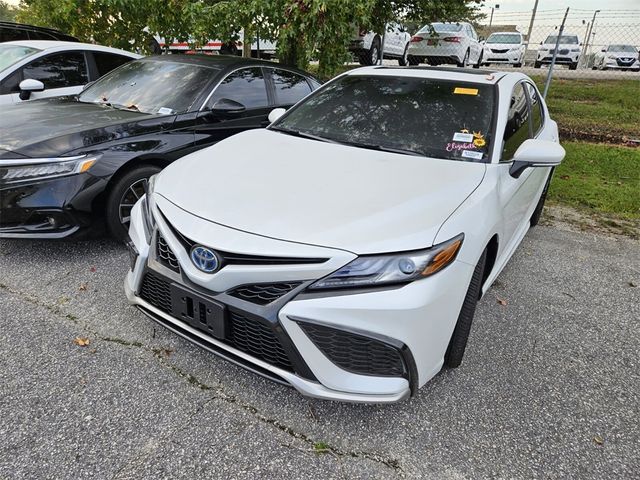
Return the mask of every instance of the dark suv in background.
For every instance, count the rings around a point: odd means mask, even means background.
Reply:
[[[4,42],[22,40],[41,40],[78,41],[78,39],[54,29],[29,25],[0,21],[0,42]]]

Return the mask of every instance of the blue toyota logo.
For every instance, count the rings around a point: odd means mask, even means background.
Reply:
[[[212,273],[218,269],[219,264],[219,260],[216,254],[211,249],[198,245],[196,245],[191,249],[190,256],[193,263],[198,269],[206,273]]]

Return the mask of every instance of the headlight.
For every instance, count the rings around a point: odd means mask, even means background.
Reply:
[[[37,159],[31,158],[25,159],[0,160],[0,180],[4,183],[12,183],[24,181],[48,179],[82,173],[90,169],[101,155],[83,155],[72,157],[43,158]]]
[[[150,243],[152,234],[156,226],[155,219],[153,215],[153,206],[155,203],[153,197],[153,191],[157,174],[150,177],[147,183],[147,188],[145,194],[141,199],[141,210],[143,217],[143,221],[145,232],[145,237],[148,244]]]
[[[428,249],[416,251],[384,255],[369,255],[359,257],[335,272],[311,285],[309,289],[332,289],[356,287],[364,287],[411,282],[435,274],[450,264],[454,261],[461,246],[464,238],[464,234],[459,235],[447,241]]]
[[[545,52],[549,50],[549,49],[545,47],[541,47],[539,50],[543,52]]]
[[[609,55],[608,54],[607,59],[613,60],[615,60],[618,58],[614,55]]]

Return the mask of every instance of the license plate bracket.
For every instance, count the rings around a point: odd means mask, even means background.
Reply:
[[[226,323],[225,306],[221,304],[194,293],[178,284],[171,283],[172,315],[177,318],[187,323],[194,328],[204,331],[214,337],[220,339],[224,339],[226,331]]]

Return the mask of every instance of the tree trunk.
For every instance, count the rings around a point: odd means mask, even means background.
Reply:
[[[243,52],[242,56],[245,58],[251,58],[252,40],[252,35],[251,26],[245,26],[244,30],[243,47]]]

